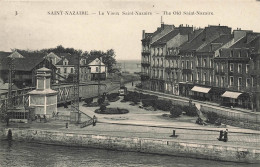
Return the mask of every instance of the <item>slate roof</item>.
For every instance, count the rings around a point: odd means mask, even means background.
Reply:
[[[231,34],[231,28],[224,26],[208,26],[210,27],[205,27],[198,35],[191,40],[187,42],[180,46],[180,52],[182,52],[196,50],[200,49],[208,44],[219,37],[220,36],[224,34]]]
[[[202,45],[205,41],[203,41],[204,37],[204,30],[202,31],[196,36],[191,40],[185,43],[180,46],[180,51],[190,51],[195,50]]]
[[[76,57],[76,55],[72,55],[65,53],[64,54],[60,54],[58,55],[63,55],[62,59],[55,65],[63,65],[63,60],[66,58],[68,61],[68,65],[76,65],[78,63]],[[95,55],[91,55],[87,57],[82,58],[85,59],[86,59],[86,65],[87,65],[93,61],[97,58],[98,58],[101,56],[96,54]]]
[[[62,58],[61,59],[58,63],[55,64],[58,65],[63,65],[63,62],[66,58],[68,61],[68,65],[74,65],[78,64],[78,61],[76,56],[78,55],[72,55],[68,53],[56,53],[58,54],[54,53],[57,55]]]
[[[197,51],[199,52],[208,52],[215,51],[228,42],[233,39],[233,35],[229,34],[225,35],[222,35],[218,38],[209,43],[205,46],[202,48]],[[219,47],[214,47],[213,51],[211,45],[213,44],[219,44]]]
[[[18,52],[25,58],[14,59],[14,61],[15,69],[19,71],[30,71],[41,62],[45,59],[44,58],[45,54],[43,53],[24,53]],[[8,70],[9,68],[9,63],[10,59],[8,58],[7,57],[13,53],[11,52],[0,52],[0,70]]]
[[[178,29],[174,29],[176,30],[173,30],[167,34],[156,41],[151,45],[157,45],[164,44],[179,34],[179,30]]]

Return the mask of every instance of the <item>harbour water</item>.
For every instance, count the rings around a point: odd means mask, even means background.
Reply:
[[[127,72],[132,73],[137,72],[141,72],[141,60],[117,60],[117,63],[121,65],[121,68],[122,72]]]
[[[34,143],[16,142],[0,141],[0,167],[14,167],[19,166],[40,167],[44,166],[51,167],[75,167],[94,166],[101,167],[105,166],[118,167],[126,166],[127,167],[141,167],[152,166],[157,167],[162,166],[187,167],[205,167],[214,166],[219,167],[223,166],[234,167],[240,167],[244,166],[251,167],[257,166],[260,164],[251,164],[239,163],[225,162],[196,159],[181,157],[168,156],[164,155],[148,154],[132,152],[126,152],[116,151],[97,149],[87,148],[73,147],[59,146],[40,144]]]

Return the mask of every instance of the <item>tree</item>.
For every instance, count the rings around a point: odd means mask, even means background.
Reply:
[[[116,63],[116,61],[115,57],[116,57],[115,53],[113,49],[109,49],[111,50],[107,50],[106,54],[102,57],[103,63],[108,67],[108,71],[109,73],[113,72],[113,68]]]

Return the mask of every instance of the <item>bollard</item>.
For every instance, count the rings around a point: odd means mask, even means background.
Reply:
[[[178,137],[178,135],[176,135],[176,130],[173,130],[173,134],[169,137]]]
[[[173,130],[173,136],[175,136],[175,130]]]
[[[7,140],[10,141],[12,140],[12,132],[10,128],[8,131],[7,138]]]
[[[68,123],[66,123],[66,128],[68,128]]]

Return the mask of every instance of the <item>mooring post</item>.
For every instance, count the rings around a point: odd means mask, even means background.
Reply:
[[[8,131],[7,138],[7,140],[10,141],[12,140],[12,132],[10,128]]]

